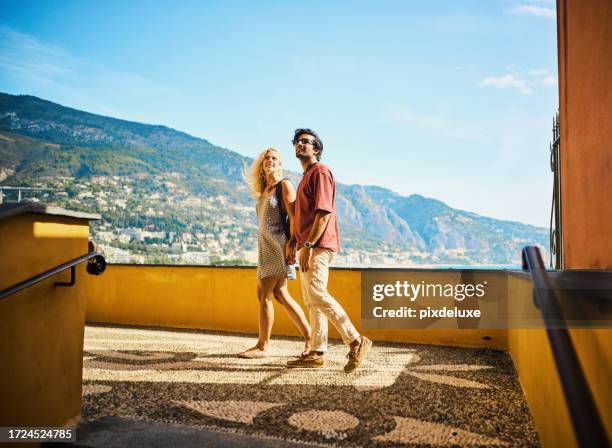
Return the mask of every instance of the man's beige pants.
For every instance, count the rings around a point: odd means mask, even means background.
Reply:
[[[303,300],[309,311],[309,318],[312,331],[312,350],[326,352],[328,337],[328,318],[339,332],[345,344],[349,344],[361,336],[350,320],[342,306],[331,296],[327,290],[329,267],[334,258],[334,252],[324,248],[314,248],[311,256],[309,271],[300,273],[300,278]]]

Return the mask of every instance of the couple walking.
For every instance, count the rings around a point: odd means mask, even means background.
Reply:
[[[320,163],[323,147],[323,143],[317,134],[309,129],[297,129],[292,140],[296,156],[303,167],[303,176],[296,192],[290,182],[282,177],[282,162],[280,152],[273,148],[265,149],[253,163],[250,175],[253,195],[258,199],[256,207],[259,224],[258,242],[257,293],[259,301],[259,338],[255,346],[238,355],[245,358],[262,358],[267,356],[274,315],[272,296],[283,306],[304,337],[305,346],[300,358],[287,362],[287,367],[314,368],[324,366],[328,335],[328,319],[332,322],[349,348],[348,361],[344,368],[345,372],[352,372],[358,367],[372,345],[371,340],[359,334],[342,307],[327,291],[329,267],[340,248],[338,225],[335,206],[336,187],[333,176],[328,167]],[[295,279],[294,265],[297,256],[300,273],[300,280],[303,299],[309,313],[310,326],[299,304],[290,295],[287,288],[287,279]]]

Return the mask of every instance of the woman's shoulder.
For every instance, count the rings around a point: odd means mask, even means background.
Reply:
[[[294,189],[294,186],[292,182],[287,178],[283,178],[281,181],[281,185],[283,189],[284,190],[290,189],[288,190]]]

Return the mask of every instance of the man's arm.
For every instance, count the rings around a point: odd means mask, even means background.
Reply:
[[[327,211],[317,210],[313,224],[313,225],[306,241],[311,243],[316,244],[322,236],[331,218],[331,213]],[[303,247],[300,253],[299,265],[302,272],[307,272],[309,268],[310,258],[312,254],[312,248]]]
[[[327,211],[317,210],[316,213],[312,228],[310,232],[306,241],[315,244],[319,241],[323,234],[331,218],[331,213]]]

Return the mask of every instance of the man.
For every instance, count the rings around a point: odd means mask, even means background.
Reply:
[[[339,332],[343,340],[349,347],[348,362],[344,368],[345,372],[351,372],[358,368],[372,345],[372,341],[358,332],[342,307],[327,291],[329,267],[340,248],[338,225],[335,204],[336,187],[333,176],[328,167],[319,162],[323,151],[323,143],[316,133],[309,129],[296,129],[292,142],[304,172],[303,177],[298,187],[295,208],[294,238],[287,245],[287,259],[295,259],[296,245],[299,252],[300,277],[303,299],[309,311],[310,322],[312,329],[312,349],[308,354],[287,363],[288,367],[322,367],[325,363],[324,355],[327,350],[328,328],[328,318]]]

